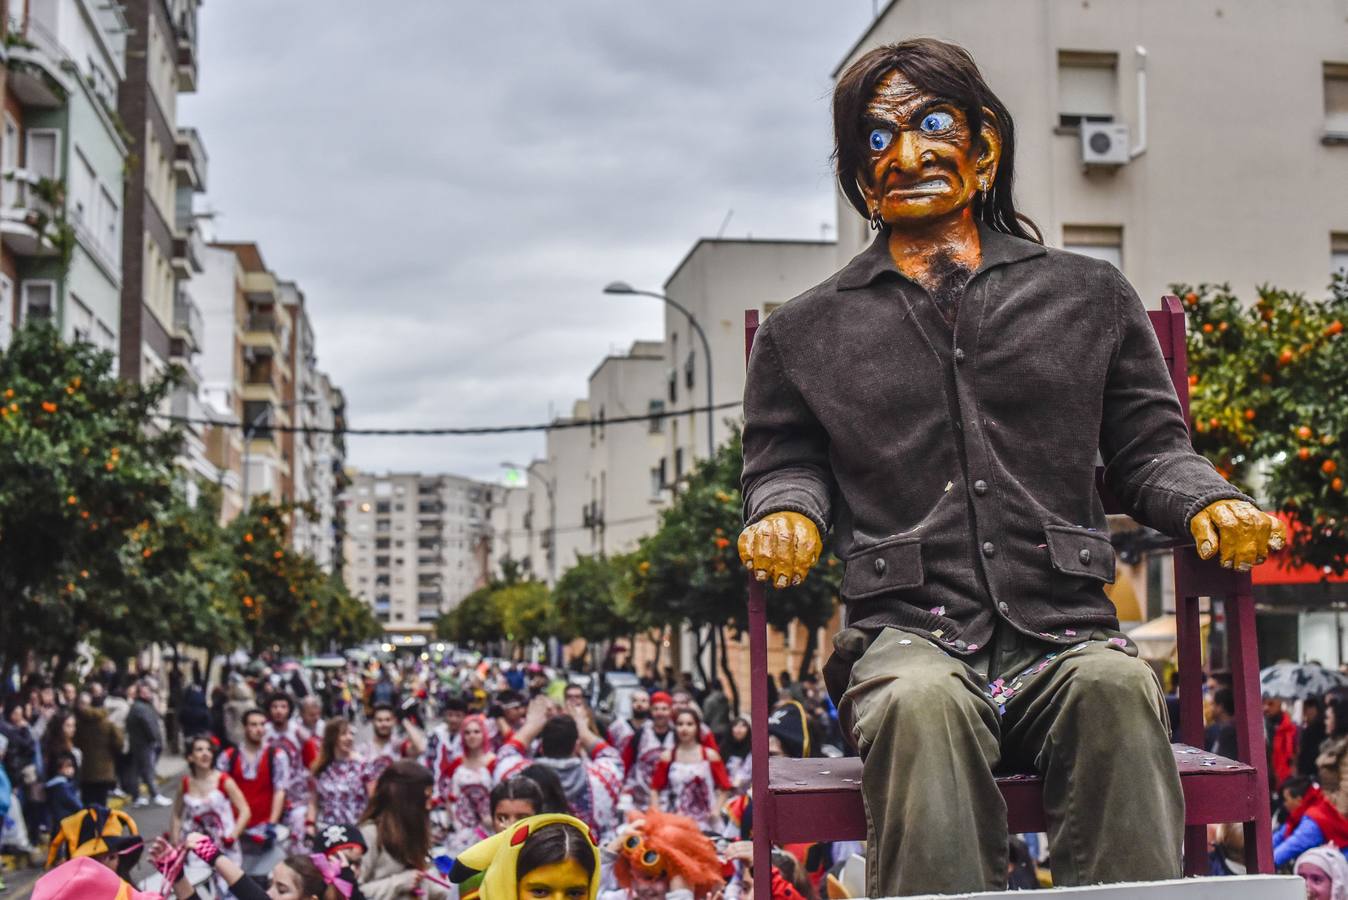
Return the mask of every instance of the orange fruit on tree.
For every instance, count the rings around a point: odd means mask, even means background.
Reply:
[[[1247,421],[1253,421],[1256,416],[1255,410],[1251,408],[1247,408],[1244,412],[1244,416]]]
[[[1326,474],[1333,474],[1337,469],[1337,463],[1332,459],[1325,459],[1321,466],[1322,471]]]
[[[1304,446],[1298,449],[1297,454],[1298,458],[1304,461],[1310,459],[1311,452],[1309,448]]]
[[[1328,336],[1333,336],[1342,332],[1344,327],[1342,321],[1336,320],[1327,325],[1323,333]]]
[[[1225,321],[1220,321],[1217,327],[1219,332],[1226,332],[1228,329],[1228,323]]]
[[[1331,489],[1336,492],[1342,492],[1343,488],[1343,479],[1340,477],[1335,477],[1330,483]]]
[[[1289,347],[1284,347],[1279,356],[1278,361],[1279,365],[1285,366],[1288,365],[1294,361],[1295,357],[1293,350]]]
[[[1312,431],[1308,426],[1304,425],[1297,428],[1297,436],[1303,440],[1309,440],[1312,436]]]
[[[1207,334],[1211,334],[1214,329],[1213,325],[1210,323],[1204,323],[1202,326],[1203,333]]]
[[[1197,305],[1198,301],[1198,296],[1193,292],[1188,292],[1185,296],[1185,301],[1188,305],[1193,306]]]
[[[1261,383],[1266,384],[1272,384],[1274,379],[1272,374],[1268,373],[1261,373],[1260,378]]]

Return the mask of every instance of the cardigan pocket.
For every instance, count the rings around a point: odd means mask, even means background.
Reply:
[[[1115,579],[1115,556],[1113,547],[1107,535],[1081,527],[1054,525],[1044,525],[1051,566],[1056,572],[1078,577],[1097,580],[1104,583],[1113,583]]]
[[[921,557],[921,543],[919,537],[896,537],[883,540],[876,544],[854,552],[846,558],[841,590],[842,598],[847,601],[866,599],[899,590],[917,587],[923,584],[924,574]]]

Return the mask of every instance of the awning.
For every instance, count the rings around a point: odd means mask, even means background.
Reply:
[[[1285,555],[1274,553],[1264,565],[1256,566],[1251,572],[1253,585],[1278,585],[1336,583],[1348,583],[1348,574],[1336,575],[1313,566],[1295,565]],[[1290,525],[1285,513],[1277,515],[1286,525]]]
[[[1137,644],[1141,658],[1155,662],[1164,662],[1176,659],[1177,634],[1177,617],[1172,614],[1164,614],[1127,632],[1129,638]],[[1201,645],[1205,647],[1210,626],[1210,615],[1203,613],[1199,615]]]

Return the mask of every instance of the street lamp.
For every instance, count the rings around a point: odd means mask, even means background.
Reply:
[[[244,423],[244,436],[242,484],[242,501],[245,512],[249,507],[249,477],[251,457],[251,441],[261,426],[264,420],[269,418],[274,409],[291,409],[298,405],[311,402],[318,398],[311,391],[299,398],[278,404],[269,404],[262,409],[250,420]]]
[[[555,481],[540,473],[534,473],[534,468],[540,464],[536,459],[525,467],[508,461],[499,463],[502,467],[524,471],[536,475],[544,487],[549,504],[549,524],[550,544],[548,548],[548,569],[551,582],[556,584],[556,543],[557,539],[556,522]]]
[[[708,460],[715,458],[713,385],[712,370],[712,358],[708,340],[699,322],[686,307],[662,293],[637,289],[625,282],[613,281],[604,288],[604,293],[611,295],[640,295],[658,299],[684,314],[702,343],[706,365],[707,397],[707,425]]]

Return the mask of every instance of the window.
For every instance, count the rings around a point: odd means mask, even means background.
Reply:
[[[94,336],[94,314],[75,294],[71,293],[67,314],[71,334],[75,342],[92,343]]]
[[[56,289],[55,281],[25,281],[22,286],[22,309],[21,320],[25,321],[31,317],[51,320],[55,315]]]
[[[91,226],[95,219],[94,198],[96,182],[95,171],[78,147],[75,151],[71,175],[72,181],[70,196],[70,211],[74,224],[87,227]]]
[[[685,380],[685,386],[690,389],[694,387],[694,375],[696,363],[695,353],[690,351],[685,362],[684,368]]]
[[[649,433],[654,434],[663,433],[664,419],[656,416],[662,416],[665,410],[665,402],[660,399],[651,399],[648,405],[648,414],[653,417],[649,420]]]
[[[1117,112],[1117,53],[1070,51],[1058,51],[1058,126],[1076,129],[1083,121],[1096,122],[1113,122]]]
[[[665,484],[665,471],[666,465],[665,460],[663,457],[657,466],[650,468],[650,496],[653,498],[660,498]]]
[[[3,138],[0,142],[0,167],[6,175],[19,167],[20,128],[14,118],[7,113],[4,115]],[[3,205],[8,208],[13,206],[17,195],[17,186],[11,181],[7,180],[0,184],[0,197],[3,197]]]
[[[1348,232],[1341,232],[1331,234],[1331,273],[1343,272],[1348,273]]]
[[[1090,257],[1107,261],[1122,271],[1122,228],[1118,226],[1063,225],[1063,249]]]
[[[674,478],[676,481],[682,478],[684,466],[684,451],[682,447],[677,447],[674,453]]]
[[[118,204],[111,193],[104,187],[100,186],[96,219],[96,239],[111,259],[120,260],[120,246],[119,231],[121,219]]]
[[[1326,62],[1324,66],[1324,89],[1325,129],[1326,135],[1348,141],[1348,63],[1340,62],[1334,63]]]
[[[14,290],[13,282],[6,276],[0,274],[0,350],[6,349],[9,344],[13,327],[13,310]]]
[[[59,159],[59,144],[60,132],[52,129],[29,129],[27,133],[25,168],[40,178],[57,179],[61,174]]]

